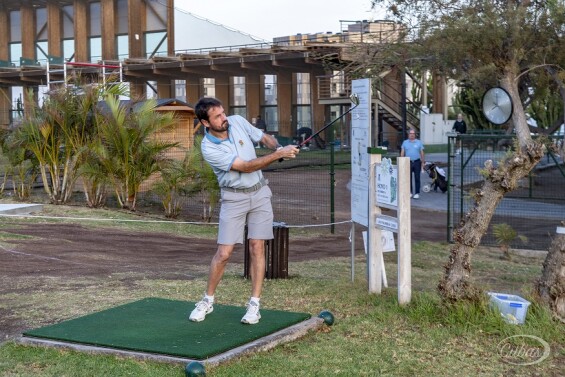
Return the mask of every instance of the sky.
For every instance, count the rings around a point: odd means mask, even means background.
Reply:
[[[355,21],[384,19],[384,12],[371,10],[371,0],[214,0],[210,2],[199,0],[175,0],[175,7],[245,33],[270,41],[275,37],[292,35],[300,33],[304,34],[334,32],[341,32],[340,25],[340,20]]]

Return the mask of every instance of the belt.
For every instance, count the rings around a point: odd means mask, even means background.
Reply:
[[[223,187],[220,189],[227,191],[237,193],[249,193],[254,192],[267,185],[269,180],[262,178],[258,183],[248,188],[239,188]]]

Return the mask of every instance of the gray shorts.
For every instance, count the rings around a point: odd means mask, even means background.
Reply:
[[[272,226],[273,226],[273,213],[271,201],[272,193],[268,186],[264,186],[257,191],[249,193],[236,193],[224,190],[221,191],[221,206],[219,218],[218,244],[229,245],[238,244],[243,244],[244,227],[247,222],[248,228],[248,239],[267,240],[274,238]]]

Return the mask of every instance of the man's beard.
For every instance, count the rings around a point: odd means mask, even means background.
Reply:
[[[223,122],[221,126],[217,128],[213,129],[216,132],[224,132],[228,130],[230,125],[229,126],[229,122],[226,120],[227,121]]]

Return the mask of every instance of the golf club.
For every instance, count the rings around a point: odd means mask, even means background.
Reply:
[[[349,113],[359,105],[360,101],[359,96],[355,93],[354,93],[350,95],[350,100],[353,105],[354,106],[351,106],[349,110],[348,110],[325,126],[315,133],[310,136],[306,139],[300,143],[295,146],[298,148],[300,148],[329,127]],[[279,159],[279,162],[283,161],[283,159]]]

